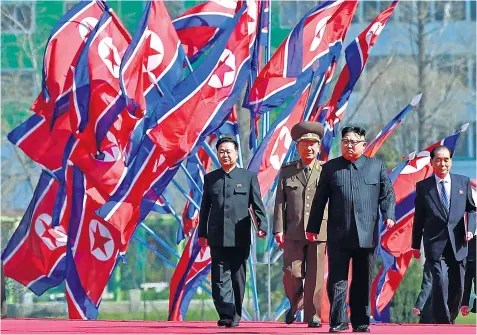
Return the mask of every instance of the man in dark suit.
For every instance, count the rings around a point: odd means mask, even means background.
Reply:
[[[423,277],[421,285],[421,290],[415,303],[413,310],[413,314],[420,317],[419,323],[424,324],[433,324],[435,323],[433,315],[432,304],[432,297],[431,293],[432,289],[432,272],[431,274],[432,263],[426,261],[423,268]]]
[[[233,327],[238,326],[241,317],[246,278],[246,261],[250,252],[252,219],[249,210],[250,206],[258,222],[257,235],[261,238],[265,238],[267,227],[267,220],[263,203],[261,199],[260,190],[256,174],[236,166],[238,154],[238,144],[232,136],[224,136],[217,141],[216,147],[221,168],[207,174],[204,178],[203,195],[199,217],[198,234],[198,241],[201,246],[209,245],[212,259],[211,275],[212,283],[212,294],[215,306],[220,318],[218,322],[219,326]]]
[[[317,159],[324,130],[322,125],[316,122],[302,122],[295,125],[291,130],[291,136],[297,143],[297,150],[300,156],[300,160],[285,163],[281,168],[276,193],[274,216],[274,232],[277,243],[284,249],[283,260],[283,283],[286,295],[291,306],[286,315],[285,322],[291,325],[297,318],[297,314],[300,309],[304,308],[304,321],[308,323],[308,327],[321,327],[322,314],[321,310],[323,289],[325,256],[326,228],[322,230],[318,241],[312,243],[306,239],[305,231],[309,221],[310,207],[315,194],[321,170],[321,163]],[[323,225],[326,226],[327,215],[325,214]]]
[[[452,153],[450,149],[444,146],[436,146],[430,154],[434,175],[416,184],[415,213],[412,237],[413,254],[416,259],[420,258],[421,239],[423,241],[426,260],[432,263],[432,300],[435,322],[445,324],[454,323],[459,311],[462,298],[465,266],[465,261],[468,251],[467,242],[472,239],[476,227],[475,218],[475,204],[473,200],[469,177],[449,173],[452,163]],[[467,233],[463,217],[466,211],[469,216],[469,229]]]
[[[355,332],[369,332],[369,317],[370,313],[369,298],[371,279],[374,266],[374,251],[378,241],[378,226],[379,210],[381,210],[384,223],[389,227],[394,226],[395,198],[393,188],[383,163],[375,158],[369,158],[363,155],[365,145],[365,130],[359,127],[345,127],[342,131],[341,150],[342,156],[329,161],[323,165],[318,185],[311,209],[310,217],[307,229],[307,238],[315,241],[318,237],[327,201],[328,203],[327,248],[329,269],[327,290],[330,303],[330,332],[338,332],[348,329],[348,324],[345,305],[349,263],[351,258],[353,278],[350,289],[351,323]]]

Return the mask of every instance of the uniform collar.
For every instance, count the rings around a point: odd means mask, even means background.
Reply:
[[[359,170],[364,166],[366,159],[365,155],[363,154],[355,161],[350,161],[346,159],[342,156],[341,156],[344,161],[348,163],[348,164],[353,166],[357,169]]]
[[[221,168],[224,174],[230,176],[228,177],[233,178],[237,175],[238,171],[238,168],[236,164],[228,173],[222,168]]]

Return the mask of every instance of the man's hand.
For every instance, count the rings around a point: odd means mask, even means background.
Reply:
[[[257,231],[257,237],[261,238],[265,238],[265,237],[267,234],[264,230],[260,229]]]
[[[391,228],[395,225],[395,221],[391,219],[386,219],[384,222],[384,224],[388,227],[386,228]]]
[[[284,245],[285,237],[283,232],[278,232],[280,233],[275,233],[275,240],[277,243],[280,249],[283,249]]]
[[[413,309],[413,313],[415,317],[416,315],[416,317],[420,315],[421,313],[420,309],[419,309],[415,307]]]
[[[421,255],[421,253],[419,249],[413,249],[412,254],[415,259],[420,259]]]
[[[318,241],[318,234],[314,233],[306,232],[306,239],[311,242],[315,242]]]
[[[461,308],[461,312],[462,316],[467,316],[469,313],[468,306],[462,306]]]
[[[207,239],[208,238],[199,237],[198,240],[199,245],[202,247],[206,247],[208,246]]]
[[[474,236],[472,232],[467,232],[465,240],[466,240],[466,242],[470,241]]]

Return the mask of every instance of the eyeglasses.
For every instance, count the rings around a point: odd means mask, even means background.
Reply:
[[[350,145],[354,147],[355,146],[359,144],[360,143],[364,142],[363,140],[355,141],[350,140],[346,139],[343,139],[342,138],[341,143],[346,146]]]

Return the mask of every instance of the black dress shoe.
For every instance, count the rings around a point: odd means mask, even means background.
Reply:
[[[322,327],[322,326],[321,322],[317,320],[313,320],[313,321],[308,322],[308,327],[311,328],[318,328]]]
[[[349,328],[348,323],[340,323],[338,324],[330,327],[329,332],[333,333],[337,333],[342,331],[350,329]]]
[[[369,333],[370,331],[370,329],[368,325],[360,325],[362,326],[353,327],[353,332],[360,332]]]
[[[228,320],[231,322],[226,323],[225,326],[226,327],[228,328],[237,327],[239,326],[239,322],[237,321]]]
[[[287,312],[285,319],[286,324],[291,324],[296,321],[298,316],[297,311],[293,311],[292,309],[289,309]]]
[[[229,325],[233,323],[233,320],[231,319],[220,319],[217,321],[217,325],[220,326],[218,327],[225,326]]]

